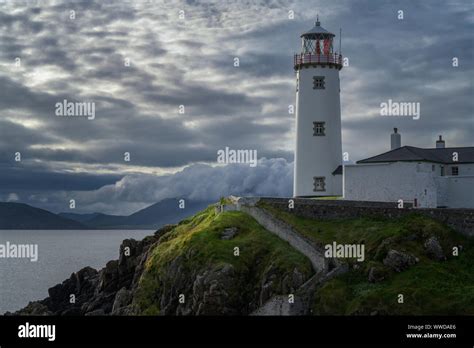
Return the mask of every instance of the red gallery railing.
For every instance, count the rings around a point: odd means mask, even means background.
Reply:
[[[294,65],[295,67],[302,64],[315,64],[319,63],[323,64],[327,63],[328,64],[334,64],[342,66],[342,55],[337,53],[326,54],[308,53],[304,53],[300,54],[294,54]]]

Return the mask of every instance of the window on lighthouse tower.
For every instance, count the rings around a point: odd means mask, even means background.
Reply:
[[[325,191],[325,177],[314,177],[313,180],[314,180],[313,185],[314,185],[313,190],[315,192],[321,191]]]
[[[324,82],[325,77],[323,76],[314,76],[313,79],[313,89],[325,89],[325,80]]]
[[[313,122],[313,136],[325,136],[325,122]]]

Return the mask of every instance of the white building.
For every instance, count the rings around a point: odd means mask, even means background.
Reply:
[[[400,136],[396,129],[391,139],[392,147],[391,151],[359,161],[354,165],[344,165],[344,198],[348,200],[396,202],[401,199],[405,202],[410,202],[420,207],[474,208],[474,147],[460,147],[446,148],[441,136],[436,143],[436,148],[430,148],[426,149],[408,146],[400,147]]]
[[[334,51],[333,42],[335,35],[322,28],[318,19],[314,27],[301,35],[302,45],[301,53],[294,55],[294,68],[296,72],[296,136],[293,195],[297,197],[340,196],[344,193],[344,198],[348,200],[391,202],[402,200],[420,207],[474,208],[474,147],[445,148],[444,141],[440,138],[436,143],[436,148],[425,149],[408,146],[401,147],[401,137],[396,128],[391,136],[391,151],[360,161],[355,165],[347,165],[342,168],[342,156],[339,72],[342,68],[342,55]]]
[[[301,53],[294,56],[294,66],[297,78],[296,97],[296,138],[294,176],[294,197],[317,196],[342,196],[342,156],[339,71],[342,67],[342,56],[333,50],[333,39],[335,35],[322,28],[318,19],[313,28],[301,35],[302,43]]]

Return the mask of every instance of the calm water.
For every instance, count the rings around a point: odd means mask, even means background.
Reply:
[[[132,238],[139,240],[154,233],[154,231],[140,230],[67,230],[63,231],[51,230],[0,230],[0,244],[5,244],[7,240],[12,244],[38,244],[38,262],[32,262],[28,259],[0,258],[0,314],[9,311],[15,311],[27,305],[29,301],[39,300],[48,296],[47,289],[70,277],[71,273],[75,272],[86,266],[90,266],[97,269],[104,267],[107,261],[119,258],[119,247],[123,239]]]

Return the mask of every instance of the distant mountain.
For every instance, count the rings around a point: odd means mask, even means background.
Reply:
[[[82,223],[92,229],[107,229],[126,228],[126,221],[127,216],[114,215],[110,215],[101,213],[81,214],[71,213],[59,213],[60,216],[66,217],[71,219]],[[132,227],[136,229],[136,226]]]
[[[59,216],[74,220],[85,225],[90,228],[95,229],[124,229],[128,228],[141,229],[157,229],[166,224],[176,223],[183,219],[192,215],[202,210],[214,202],[212,201],[200,201],[186,200],[184,209],[179,208],[179,199],[165,199],[139,211],[127,216],[110,215],[99,213],[88,214],[60,213]]]
[[[81,223],[85,223],[95,217],[102,214],[100,213],[78,214],[76,213],[59,213],[58,215],[62,217],[76,221]]]
[[[0,229],[86,229],[87,227],[78,221],[72,220],[58,215],[42,209],[33,207],[22,203],[0,202]]]
[[[166,224],[176,223],[185,218],[194,214],[212,204],[212,201],[199,201],[185,200],[185,208],[180,209],[178,199],[165,199],[148,207],[128,216],[110,215],[99,213],[80,214],[74,213],[65,213],[55,214],[48,211],[21,203],[0,202],[0,229],[157,229]]]
[[[184,209],[180,208],[178,199],[165,199],[139,211],[127,217],[127,224],[136,225],[142,224],[147,225],[161,225],[168,223],[176,223],[187,217],[188,217],[204,209],[211,204],[215,202],[211,201],[200,201],[186,200]]]

